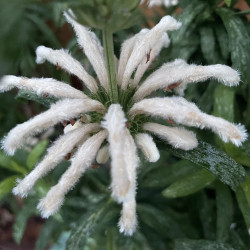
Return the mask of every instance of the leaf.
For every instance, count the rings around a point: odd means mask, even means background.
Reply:
[[[216,182],[216,202],[217,214],[216,233],[216,237],[217,241],[223,242],[227,242],[227,241],[229,237],[230,229],[230,225],[232,224],[233,218],[233,202],[231,193],[229,188],[225,185],[220,182]]]
[[[60,223],[59,223],[52,217],[48,219],[43,226],[41,233],[40,233],[38,238],[36,242],[36,250],[44,250],[48,244],[48,243],[50,240],[52,234],[54,230],[58,229],[60,227]]]
[[[21,177],[18,175],[13,175],[15,176],[11,176],[5,179],[1,182],[0,183],[0,200],[4,198],[5,196],[6,195],[11,192],[11,191],[14,187],[16,184],[16,179]]]
[[[216,43],[214,33],[212,27],[208,26],[204,26],[206,27],[201,27],[199,31],[200,33],[201,45],[201,49],[204,56],[206,60],[209,64],[212,64],[221,62],[221,58],[219,58],[219,55],[217,50],[216,49]]]
[[[222,25],[216,24],[214,27],[215,32],[216,34],[216,38],[218,41],[220,49],[222,56],[225,61],[228,60],[230,51],[228,44],[229,43],[228,38],[228,36],[224,26]]]
[[[18,213],[17,213],[15,222],[13,226],[13,237],[16,243],[19,244],[20,244],[21,241],[26,227],[27,221],[31,215],[35,212],[36,206],[36,202],[32,200],[26,200],[26,203]]]
[[[224,183],[228,185],[234,190],[244,179],[245,175],[245,171],[243,167],[236,162],[225,153],[222,151],[203,141],[199,141],[198,147],[193,150],[187,151],[176,149],[168,145],[165,145],[166,150],[172,153],[176,156],[180,158],[188,160],[208,170],[213,173],[216,177]]]
[[[35,92],[24,90],[19,90],[19,91],[16,97],[18,99],[25,99],[37,102],[45,106],[46,107],[50,107],[51,104],[55,103],[57,99],[54,97],[47,97],[43,98],[42,96],[38,96]]]
[[[177,162],[168,166],[165,162],[161,163],[159,167],[153,167],[152,170],[145,175],[140,185],[144,187],[165,187],[170,184],[187,175],[196,171],[199,167],[196,166],[188,161],[184,160],[181,160]]]
[[[108,221],[112,220],[112,219],[118,215],[116,209],[112,208],[112,201],[111,199],[106,202],[106,203],[101,202],[94,208],[96,209],[90,209],[88,213],[83,216],[79,223],[74,230],[72,230],[71,234],[67,242],[67,249],[72,250],[70,249],[78,250],[82,249],[82,246],[85,246],[86,242],[93,232],[95,232]]]
[[[226,5],[229,7],[230,7],[232,0],[225,0]]]
[[[226,28],[228,34],[229,40],[229,46],[231,53],[231,57],[233,65],[233,68],[238,69],[239,69],[242,75],[243,80],[246,81],[250,80],[250,73],[249,69],[250,61],[250,38],[247,30],[242,20],[239,16],[234,15],[234,13],[232,10],[225,8],[218,8],[216,11],[221,18]]]
[[[241,186],[245,194],[249,207],[250,207],[250,176],[247,176],[246,181],[241,184]]]
[[[6,169],[23,174],[26,174],[26,169],[18,164],[18,163],[14,161],[12,157],[8,156],[4,153],[1,150],[0,152],[0,167],[6,168]]]
[[[151,205],[143,204],[139,204],[137,205],[138,215],[141,221],[147,225],[159,234],[160,236],[170,238],[178,238],[185,237],[185,235],[176,221],[170,216],[160,210],[156,208]]]
[[[231,122],[234,122],[234,110],[235,94],[234,89],[221,85],[219,85],[216,89],[214,95],[214,110],[213,114],[216,116],[222,117]],[[230,156],[239,163],[250,167],[250,155],[247,154],[245,144],[243,144],[243,147],[237,147],[231,143],[224,143],[220,140],[218,140],[219,145],[223,145],[222,146],[228,155]]]
[[[48,144],[48,140],[44,140],[37,144],[34,148],[30,153],[27,158],[27,165],[29,169],[32,169],[36,164],[40,158],[44,153],[46,149]]]
[[[163,196],[167,198],[172,198],[183,197],[194,193],[198,191],[211,184],[216,178],[212,173],[205,169],[201,169],[181,179],[180,179],[172,184],[162,192]]]
[[[239,206],[244,218],[244,220],[246,224],[248,232],[249,235],[250,233],[250,207],[247,200],[246,196],[242,187],[240,187],[242,186],[238,187],[235,193],[236,193],[236,196],[238,203]]]
[[[214,241],[204,240],[194,240],[185,239],[181,240],[175,240],[175,248],[174,246],[173,250],[217,250],[237,250],[228,244],[218,242]]]

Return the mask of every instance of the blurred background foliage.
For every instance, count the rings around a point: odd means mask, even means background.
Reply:
[[[240,149],[229,143],[223,143],[211,132],[197,130],[199,140],[199,148],[186,152],[174,149],[158,140],[158,144],[161,149],[161,158],[156,164],[149,164],[142,158],[138,176],[137,212],[139,224],[138,229],[133,237],[125,237],[119,234],[116,224],[118,220],[120,207],[111,200],[109,186],[110,181],[108,165],[93,166],[70,193],[60,211],[54,216],[46,220],[41,219],[36,208],[39,199],[44,196],[50,187],[56,183],[69,164],[66,160],[62,163],[49,175],[38,183],[26,199],[15,198],[11,193],[17,178],[21,178],[29,172],[43,156],[50,141],[63,131],[60,124],[54,130],[30,139],[25,148],[19,151],[11,158],[0,151],[0,249],[82,249],[87,250],[98,249],[163,249],[185,250],[232,249],[250,249],[250,140],[246,141]],[[73,55],[84,64],[86,69],[91,72],[91,67],[77,46],[74,35],[62,16],[62,11],[69,7],[73,9],[82,23],[92,27],[96,34],[101,37],[99,29],[104,22],[111,23],[114,31],[115,53],[119,57],[120,45],[125,39],[137,32],[143,27],[153,27],[166,13],[175,16],[183,23],[181,30],[171,32],[171,46],[163,51],[144,77],[165,62],[181,57],[191,63],[204,65],[222,63],[231,66],[240,72],[242,81],[239,87],[229,88],[212,81],[190,85],[185,94],[186,99],[195,102],[204,112],[222,117],[232,122],[245,124],[250,132],[250,22],[250,1],[222,0],[180,0],[178,5],[170,8],[158,7],[148,9],[145,4],[137,8],[138,1],[106,0],[71,0],[67,1],[23,0],[0,0],[0,75],[11,74],[32,77],[51,77],[70,82],[75,88],[81,88],[77,79],[59,70],[47,63],[37,66],[35,62],[35,50],[38,45],[44,45],[55,49],[63,47],[69,49]],[[0,137],[4,136],[15,124],[22,122],[46,109],[50,102],[47,98],[41,98],[22,92],[13,91],[1,94],[0,111]],[[172,95],[162,91],[159,95]]]

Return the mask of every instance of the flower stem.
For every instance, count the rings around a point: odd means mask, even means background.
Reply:
[[[116,80],[116,74],[114,56],[113,38],[113,34],[112,31],[108,29],[108,27],[103,29],[103,39],[105,55],[107,68],[108,73],[110,90],[112,103],[118,103],[119,101],[118,94],[118,90]]]

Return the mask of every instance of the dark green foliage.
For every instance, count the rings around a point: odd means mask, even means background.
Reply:
[[[120,207],[111,200],[109,187],[110,183],[109,168],[103,165],[98,169],[89,169],[72,191],[68,194],[64,204],[58,213],[46,221],[36,244],[36,249],[41,250],[53,245],[59,249],[122,250],[132,249],[159,250],[171,249],[176,250],[217,250],[249,249],[250,207],[250,139],[239,148],[225,143],[207,131],[197,131],[199,139],[199,147],[191,151],[177,150],[160,141],[158,145],[161,149],[161,159],[155,164],[145,163],[143,157],[138,173],[137,207],[138,223],[138,231],[131,237],[126,237],[120,234],[117,228]],[[233,8],[236,1],[227,0],[223,6],[218,6],[222,1],[188,0],[181,0],[177,7],[165,9],[168,14],[175,15],[182,23],[182,28],[178,31],[171,32],[171,46],[160,54],[158,61],[153,63],[153,70],[165,62],[180,58],[186,59],[189,63],[204,64],[226,64],[238,70],[241,75],[242,82],[239,87],[232,88],[226,87],[215,81],[190,85],[185,94],[185,98],[196,103],[204,112],[227,119],[232,122],[245,124],[250,131],[250,41],[249,36],[250,26],[244,15],[250,11],[242,12]],[[5,74],[52,77],[69,80],[70,77],[55,71],[55,67],[51,67],[47,64],[40,66],[35,66],[35,50],[38,45],[44,45],[55,48],[61,48],[57,29],[63,25],[62,11],[70,7],[74,10],[80,22],[93,28],[102,29],[109,26],[115,34],[115,53],[118,58],[122,41],[141,29],[142,13],[136,8],[139,1],[105,0],[67,0],[55,1],[29,0],[0,0],[0,75]],[[38,215],[36,204],[58,180],[69,164],[65,161],[56,168],[52,173],[37,184],[20,210],[11,194],[16,178],[22,178],[33,169],[45,153],[49,141],[45,140],[36,145],[30,153],[20,151],[12,158],[0,151],[0,195],[1,203],[11,204],[11,210],[17,215],[12,235],[17,243],[21,241],[29,216]],[[38,96],[30,92],[20,91],[15,98],[9,93],[1,95],[0,110],[1,136],[16,124],[25,121],[27,117],[33,115],[25,113],[27,100],[31,101],[28,106],[34,108],[34,101],[43,105],[36,107],[35,113],[39,113],[57,100],[52,97]],[[74,38],[65,46],[89,68],[86,59],[83,60]],[[101,92],[97,98],[109,100]],[[174,11],[181,6],[182,12],[177,15]],[[124,96],[124,103],[128,102],[128,96]],[[138,117],[138,128],[142,122]],[[161,19],[156,15],[155,20]],[[101,117],[94,117],[99,121]]]

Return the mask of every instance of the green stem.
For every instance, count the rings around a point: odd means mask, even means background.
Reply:
[[[111,95],[111,99],[112,103],[119,103],[118,92],[117,84],[116,79],[116,74],[114,56],[113,38],[113,34],[108,28],[104,28],[103,31],[103,39],[105,55],[107,68],[108,73],[109,83]]]

